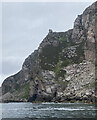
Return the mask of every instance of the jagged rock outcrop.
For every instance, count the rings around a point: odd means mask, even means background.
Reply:
[[[38,49],[38,50],[34,51],[25,61],[22,67],[22,70],[20,71],[16,74],[6,79],[5,80],[2,85],[2,95],[3,93],[2,99],[4,102],[11,101],[28,101],[32,102],[37,101],[77,101],[75,100],[81,101],[85,101],[94,102],[96,97],[95,92],[95,57],[96,35],[95,24],[97,12],[96,7],[96,2],[90,6],[84,11],[82,15],[78,15],[78,16],[74,23],[74,28],[65,32],[54,32],[50,29],[48,34],[43,40]]]

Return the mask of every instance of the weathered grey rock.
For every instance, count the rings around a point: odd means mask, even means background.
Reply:
[[[54,32],[50,29],[48,34],[43,40],[38,49],[38,50],[35,51],[30,55],[28,57],[24,62],[21,70],[16,74],[5,79],[2,85],[2,92],[3,96],[0,99],[4,101],[2,102],[15,101],[28,101],[32,102],[39,101],[63,101],[67,100],[68,101],[72,100],[79,101],[79,100],[90,101],[94,102],[94,99],[97,98],[95,91],[95,43],[96,45],[95,39],[96,33],[95,24],[97,11],[95,7],[96,3],[94,3],[85,10],[82,15],[78,15],[74,23],[74,28],[65,32]]]

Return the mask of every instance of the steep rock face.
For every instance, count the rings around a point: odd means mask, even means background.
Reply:
[[[34,51],[25,61],[22,67],[22,70],[20,71],[16,74],[8,78],[3,82],[2,87],[2,100],[6,102],[7,101],[63,101],[67,100],[70,101],[72,100],[91,101],[93,102],[96,96],[95,93],[95,39],[95,34],[96,32],[95,27],[95,23],[96,17],[95,16],[97,11],[95,8],[95,4],[97,3],[94,3],[83,12],[83,14],[78,16],[74,23],[74,28],[68,31],[64,32],[54,32],[50,29],[48,35],[44,38],[38,49],[39,50]],[[91,97],[91,99],[88,98]]]
[[[36,66],[37,62],[37,51],[36,51],[30,55],[25,61],[22,67],[22,70],[20,71],[16,74],[12,76],[7,78],[8,79],[5,79],[2,85],[3,86],[2,89],[2,94],[4,94],[9,91],[10,92],[11,91],[12,92],[20,88],[20,87],[25,85],[25,83],[29,82],[31,78],[32,75],[30,74],[34,73],[34,68],[36,68],[37,64]]]
[[[96,21],[95,23],[96,19],[96,11],[97,13],[96,8],[96,3],[93,4],[86,9],[83,13],[83,14],[78,16],[74,23],[74,27],[72,37],[75,42],[80,42],[85,41],[85,56],[86,60],[94,61],[95,59],[95,33],[96,35],[95,30]]]

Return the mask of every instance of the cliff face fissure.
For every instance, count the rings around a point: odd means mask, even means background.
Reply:
[[[96,97],[95,92],[95,37],[96,39],[95,32],[96,32],[95,27],[96,16],[97,12],[96,7],[96,3],[94,3],[85,10],[82,15],[78,15],[74,23],[74,28],[65,32],[54,32],[50,29],[48,35],[44,38],[38,49],[33,52],[25,61],[22,66],[22,70],[20,71],[15,75],[11,76],[6,79],[5,80],[2,85],[2,95],[3,93],[2,99],[4,102],[9,101],[27,101],[31,102],[40,101],[48,101],[46,102],[55,101],[72,101],[70,102],[79,101],[85,101],[94,102]]]

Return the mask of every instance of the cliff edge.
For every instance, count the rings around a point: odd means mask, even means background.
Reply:
[[[19,101],[25,101],[34,102],[39,101],[43,102],[44,101],[49,102],[53,101],[54,102],[63,102],[67,101],[72,102],[79,101],[90,102],[94,102],[97,97],[95,93],[95,84],[96,76],[95,71],[97,67],[96,62],[96,52],[97,42],[96,44],[97,39],[96,35],[97,9],[97,2],[95,2],[84,11],[80,16],[79,14],[74,23],[74,28],[65,32],[54,32],[50,29],[48,34],[47,35],[43,40],[38,49],[34,51],[31,55],[28,56],[24,62],[22,66],[22,69],[16,74],[5,79],[2,85],[2,101],[4,102]]]

